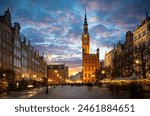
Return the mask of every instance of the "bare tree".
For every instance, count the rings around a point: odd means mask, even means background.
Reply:
[[[141,78],[145,79],[149,76],[150,70],[150,37],[147,41],[142,42],[136,46],[128,46],[124,45],[124,47],[120,53],[116,50],[114,50],[114,55],[112,60],[113,62],[112,75],[115,77],[128,77],[134,74],[135,74]]]
[[[148,73],[150,72],[150,40],[143,42],[139,44],[140,45],[134,47],[134,60],[135,64],[134,68],[135,66],[134,70],[135,72],[139,77],[144,79],[148,77]]]

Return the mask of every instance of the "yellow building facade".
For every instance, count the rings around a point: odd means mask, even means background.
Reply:
[[[97,48],[96,54],[91,54],[90,51],[90,36],[88,32],[88,26],[86,14],[85,12],[84,24],[83,29],[84,30],[82,36],[82,79],[83,83],[92,83],[96,82],[96,77],[95,73],[98,68],[99,70],[99,48]]]
[[[143,42],[147,41],[149,39],[150,35],[150,16],[149,18],[147,11],[146,14],[146,19],[145,17],[144,22],[143,20],[139,26],[137,26],[137,27],[133,32],[133,45],[137,45],[136,46]]]

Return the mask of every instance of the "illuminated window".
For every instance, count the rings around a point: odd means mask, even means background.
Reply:
[[[90,71],[90,66],[88,66],[88,70]]]
[[[94,70],[94,66],[92,66],[92,72]]]
[[[87,78],[87,73],[85,73],[85,78]]]
[[[90,72],[88,76],[89,76],[90,79],[91,74],[90,76]]]
[[[87,66],[85,66],[85,72],[87,70]]]

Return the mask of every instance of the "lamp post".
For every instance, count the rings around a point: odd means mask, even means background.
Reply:
[[[3,82],[5,79],[6,74],[3,74]]]
[[[106,74],[105,70],[102,70],[101,72],[103,79],[105,76],[105,72]]]
[[[48,78],[46,78],[46,94],[48,94],[49,93],[48,88]]]
[[[48,94],[49,93],[48,88],[48,69],[47,67],[47,72],[46,85],[46,94]]]
[[[136,60],[135,61],[136,66],[137,65],[139,69],[137,69],[137,73],[139,71],[140,73],[140,66],[139,65],[140,61],[138,59]],[[140,81],[140,76],[138,82],[139,84]]]
[[[8,96],[9,94],[9,85],[7,77],[6,79],[6,74],[4,72],[3,77],[3,81],[7,83],[4,84],[7,84],[3,86],[6,86],[6,91]]]

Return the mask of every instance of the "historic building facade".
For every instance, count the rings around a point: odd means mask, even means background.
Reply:
[[[146,16],[144,20],[142,21],[140,25],[137,25],[137,27],[133,32],[133,45],[138,45],[143,42],[148,40],[150,35],[150,17],[149,17],[147,12],[146,11]]]
[[[0,67],[0,81],[1,85],[0,83],[2,89],[5,89],[7,83],[6,83],[9,79],[9,81],[13,80],[14,76],[14,64],[13,60],[14,56],[13,47],[14,45],[13,44],[14,40],[13,42],[13,36],[14,28],[12,27],[11,20],[11,16],[9,10],[10,9],[7,9],[2,17],[1,15],[0,18],[0,26],[1,24],[0,29],[0,52],[1,50],[0,55],[1,57],[0,58],[1,62]]]
[[[119,75],[117,76],[124,77],[129,77],[133,75],[137,75],[142,77],[139,78],[144,78],[149,77],[150,73],[149,68],[148,68],[150,63],[148,59],[149,59],[150,55],[148,51],[149,51],[150,43],[150,17],[149,17],[147,12],[146,11],[146,16],[144,20],[142,21],[140,25],[137,25],[136,29],[135,29],[132,31],[128,31],[126,34],[126,39],[124,44],[121,44],[119,41],[118,45],[113,48],[109,53],[105,54],[105,66],[107,67],[112,66],[112,74],[115,69],[115,73],[118,73],[119,71]]]
[[[96,82],[96,77],[95,73],[98,68],[99,70],[99,48],[97,48],[96,52],[98,53],[94,54],[91,54],[90,51],[90,36],[88,32],[88,26],[86,14],[85,12],[84,24],[83,28],[82,41],[82,79],[83,83],[89,83]]]
[[[44,62],[44,57],[41,55],[39,55],[39,52],[32,47],[30,42],[28,43],[27,44],[25,37],[22,41],[20,35],[20,31],[21,27],[19,23],[14,23],[14,26],[12,26],[11,19],[11,15],[9,9],[7,9],[2,17],[1,15],[0,18],[0,83],[7,82],[9,85],[9,83],[13,84],[17,84],[18,87],[21,81],[27,81],[31,80],[36,81],[42,81],[43,78],[46,78],[47,74],[47,65],[45,61]]]
[[[48,83],[51,84],[60,84],[65,83],[66,79],[68,79],[68,66],[65,66],[65,64],[60,64],[56,65],[55,63],[55,65],[49,64],[51,65],[47,65],[47,71]]]
[[[22,73],[21,75],[21,59],[22,61],[21,56],[21,43],[20,30],[21,28],[19,23],[15,23],[14,26],[13,30],[14,28],[13,35],[13,50],[14,54],[13,52],[13,57],[14,63],[13,61],[14,65],[15,76],[16,78],[14,79],[18,80],[21,80],[22,75],[21,77]]]

